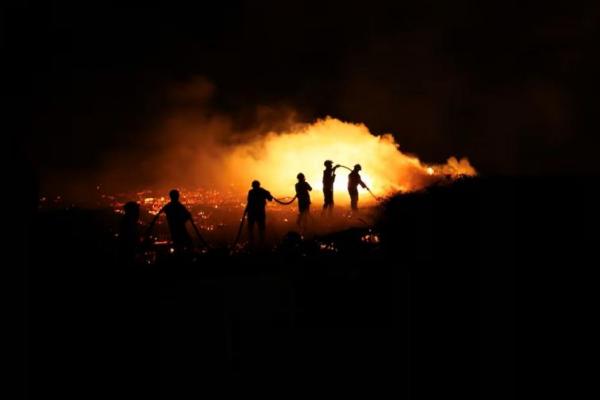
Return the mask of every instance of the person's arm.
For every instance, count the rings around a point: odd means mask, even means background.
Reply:
[[[306,183],[307,187],[308,190],[311,191],[312,191],[312,188],[309,183]]]
[[[273,197],[270,192],[266,191],[266,199],[271,202],[272,200],[273,202]]]
[[[359,178],[359,183],[361,186],[362,187],[368,190],[368,189],[367,185],[363,182],[361,178]]]

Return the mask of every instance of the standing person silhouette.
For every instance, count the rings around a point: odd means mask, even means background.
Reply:
[[[266,201],[273,202],[273,197],[270,192],[261,187],[259,180],[254,180],[251,185],[252,189],[248,192],[246,209],[247,213],[248,229],[248,237],[250,245],[254,246],[254,225],[258,225],[259,241],[260,245],[264,245],[266,225],[266,213],[265,209],[266,205]]]
[[[129,265],[134,265],[136,261],[136,257],[141,245],[141,235],[139,223],[140,215],[140,208],[139,204],[133,201],[129,201],[123,206],[124,216],[120,222],[119,231],[119,247],[118,249],[119,259],[122,264]]]
[[[356,164],[351,172],[348,176],[348,191],[350,196],[351,202],[351,208],[354,212],[358,210],[358,198],[359,200],[358,191],[358,185],[364,188],[368,189],[367,185],[363,182],[360,176],[359,172],[362,168],[360,164]]]
[[[335,171],[339,166],[332,167],[333,161],[329,160],[324,161],[325,169],[323,172],[323,179],[322,177],[324,199],[323,212],[328,212],[326,213],[331,214],[334,205],[333,192],[334,185],[336,174],[335,176]]]
[[[188,221],[193,222],[191,214],[183,204],[179,202],[180,194],[178,190],[173,189],[169,193],[171,201],[161,208],[150,224],[147,232],[150,232],[161,213],[165,213],[167,220],[172,241],[174,246],[177,251],[182,251],[189,250],[192,246],[192,240],[186,228],[186,222]]]
[[[298,181],[295,186],[296,195],[298,199],[299,215],[298,214],[297,224],[302,234],[305,231],[307,223],[310,210],[310,196],[309,192],[312,191],[312,187],[306,182],[305,177],[303,173],[299,173],[297,176]]]

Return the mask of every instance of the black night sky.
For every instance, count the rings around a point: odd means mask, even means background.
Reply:
[[[132,7],[83,2],[46,2],[41,6],[19,4],[6,8],[4,40],[15,77],[10,80],[12,103],[20,122],[14,130],[36,168],[92,169],[107,150],[135,144],[167,107],[165,94],[168,88],[200,76],[214,83],[216,90],[210,107],[231,116],[242,127],[253,124],[258,106],[290,107],[305,121],[329,115],[345,120],[364,123],[375,133],[393,132],[403,148],[429,162],[444,161],[448,155],[468,156],[479,171],[488,174],[578,174],[598,171],[590,139],[599,130],[594,106],[596,74],[600,66],[595,39],[600,11],[596,3],[559,5],[505,1],[492,4],[460,0],[453,2],[360,2],[199,2],[193,7],[170,2],[162,6]]]
[[[3,5],[0,19],[6,102],[3,135],[7,199],[5,231],[15,241],[2,253],[2,265],[21,274],[8,285],[23,289],[23,303],[12,307],[19,314],[22,337],[8,344],[22,347],[22,368],[10,368],[32,399],[56,392],[62,398],[155,397],[160,391],[164,399],[201,397],[212,383],[218,391],[238,388],[248,397],[253,385],[262,398],[269,387],[281,398],[299,388],[322,394],[323,383],[340,398],[342,388],[355,395],[359,386],[378,399],[377,391],[421,398],[513,399],[516,365],[525,369],[524,380],[553,391],[562,384],[570,393],[591,371],[573,356],[589,354],[590,346],[582,340],[598,310],[582,311],[598,288],[581,288],[598,257],[599,197],[595,194],[600,174],[598,100],[600,1],[353,1],[271,0],[177,2],[126,6],[124,2],[12,0]],[[160,140],[146,141],[176,109],[226,118],[231,137],[280,127],[278,117],[293,111],[298,121],[309,122],[329,116],[366,125],[374,134],[393,133],[403,152],[416,155],[426,163],[443,164],[449,156],[467,157],[480,176],[444,176],[426,189],[377,199],[376,206],[350,209],[335,199],[341,230],[335,229],[319,200],[311,209],[317,229],[303,237],[301,222],[309,213],[289,206],[285,220],[271,204],[254,213],[236,197],[230,223],[223,219],[203,228],[203,216],[227,209],[208,202],[180,212],[179,231],[172,217],[151,216],[149,205],[168,195],[139,191],[118,203],[93,175],[107,165],[137,165],[125,171],[139,181],[146,157],[163,149]],[[81,177],[98,207],[74,204],[58,184],[73,185]],[[201,81],[213,89],[210,96],[186,98],[185,89]],[[225,181],[222,162],[212,172],[202,168],[195,176]],[[195,218],[195,244],[181,240]],[[577,371],[577,385],[566,379],[563,370]],[[255,248],[252,235],[256,221],[260,242]],[[161,224],[166,240],[151,236]],[[526,293],[533,298],[530,308],[522,298]],[[531,376],[546,367],[541,381]],[[371,196],[361,188],[361,202]],[[358,194],[347,190],[355,205]]]

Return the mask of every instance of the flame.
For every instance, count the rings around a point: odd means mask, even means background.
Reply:
[[[262,185],[276,196],[293,196],[297,173],[303,172],[313,189],[311,196],[322,200],[322,176],[325,160],[332,160],[334,164],[339,164],[352,168],[356,163],[362,166],[361,177],[370,189],[379,196],[389,195],[396,192],[418,190],[446,176],[475,175],[476,171],[466,158],[459,160],[451,156],[444,165],[427,165],[419,161],[417,157],[402,153],[391,134],[373,135],[364,124],[350,123],[329,117],[311,124],[299,125],[285,132],[272,132],[235,147],[225,161],[225,167],[234,181],[250,183],[253,179],[258,179]],[[347,191],[347,176],[349,171],[343,168],[337,168],[334,189],[337,202],[347,203],[349,201]]]
[[[320,208],[323,200],[321,183],[325,159],[351,168],[356,164],[362,164],[361,177],[374,193],[373,198],[362,189],[359,206],[374,202],[374,196],[384,197],[395,193],[418,190],[439,181],[477,173],[466,158],[450,157],[445,164],[426,164],[414,156],[402,152],[391,134],[373,135],[364,124],[344,122],[334,118],[328,118],[309,124],[297,124],[286,130],[255,135],[249,140],[239,143],[210,144],[186,147],[187,152],[171,151],[166,159],[182,161],[187,168],[179,168],[180,164],[161,163],[157,170],[162,173],[164,166],[175,166],[182,183],[186,177],[200,176],[204,185],[175,185],[170,174],[167,188],[152,187],[142,190],[138,188],[109,195],[105,193],[105,185],[94,191],[97,206],[110,205],[118,214],[123,214],[123,207],[126,202],[134,200],[140,204],[144,217],[155,216],[169,200],[166,195],[174,186],[180,190],[182,203],[196,216],[195,221],[200,230],[211,238],[228,238],[237,231],[245,205],[246,195],[252,180],[257,179],[276,197],[281,198],[294,196],[297,173],[302,172],[313,188],[311,196],[316,209]],[[269,221],[277,221],[274,225],[286,230],[293,229],[297,204],[289,205],[268,204]],[[334,189],[336,203],[347,209],[349,198],[347,191],[348,171],[338,167]],[[329,219],[316,229],[332,230],[355,224],[355,213],[340,212],[337,220]],[[163,240],[169,237],[162,218],[157,221],[155,244],[169,243]],[[62,196],[45,196],[41,199],[43,207],[57,207],[65,205]],[[377,244],[380,238],[371,232],[360,240],[366,243]],[[330,251],[338,251],[325,243],[324,247]]]

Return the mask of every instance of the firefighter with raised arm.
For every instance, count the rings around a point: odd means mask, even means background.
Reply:
[[[322,177],[324,199],[323,212],[331,213],[333,209],[334,204],[333,193],[335,178],[336,179],[335,170],[341,166],[339,165],[332,166],[333,162],[330,160],[326,160],[324,163],[325,169],[323,172],[323,179]]]

